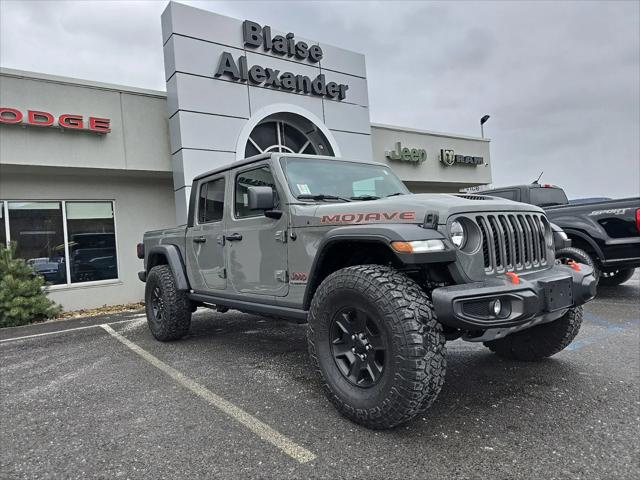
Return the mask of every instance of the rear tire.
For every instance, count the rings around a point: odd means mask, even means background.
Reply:
[[[528,361],[534,361],[549,357],[565,349],[575,338],[581,326],[583,315],[583,307],[579,306],[570,309],[560,318],[552,322],[540,325],[518,332],[514,333],[502,338],[483,343],[485,346],[498,355],[511,360]]]
[[[626,282],[631,279],[635,272],[635,268],[631,268],[629,269],[625,269],[609,271],[603,271],[601,275],[599,284],[603,286],[616,286]]]
[[[563,264],[567,264],[568,261],[572,261],[585,264],[593,268],[594,275],[598,283],[601,275],[600,270],[590,255],[583,250],[573,247],[568,247],[557,251],[556,252],[556,259],[560,261]]]
[[[357,423],[373,429],[391,428],[408,421],[434,401],[442,387],[446,370],[445,341],[441,326],[434,317],[431,304],[427,296],[414,281],[391,268],[377,265],[363,265],[341,269],[328,276],[322,283],[314,295],[309,313],[308,344],[310,357],[322,380],[323,387],[329,399],[344,416]]]
[[[168,265],[160,265],[152,268],[148,275],[145,288],[145,307],[149,329],[155,338],[160,341],[169,341],[183,338],[189,331],[191,319],[191,307],[190,302],[185,292],[177,289],[173,273]]]

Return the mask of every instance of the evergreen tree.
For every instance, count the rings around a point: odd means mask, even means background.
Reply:
[[[15,243],[6,247],[0,245],[0,328],[21,325],[50,318],[60,313],[61,308],[48,298],[42,288],[45,280],[40,276],[35,275],[33,270],[23,259],[15,258]]]

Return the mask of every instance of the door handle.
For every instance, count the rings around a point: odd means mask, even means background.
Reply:
[[[206,241],[206,237],[204,236],[197,236],[199,237],[194,237],[193,240],[194,243],[205,243]]]
[[[225,238],[226,240],[231,241],[239,241],[243,238],[241,234],[237,233],[232,233],[234,234],[226,235]]]

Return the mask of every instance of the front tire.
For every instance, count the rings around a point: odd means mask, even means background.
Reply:
[[[160,341],[166,341],[177,340],[184,337],[189,331],[191,319],[191,305],[185,291],[178,290],[173,273],[168,265],[158,265],[151,269],[147,278],[145,289],[145,307],[149,329],[155,338]]]
[[[575,338],[581,326],[583,317],[583,307],[579,306],[570,309],[560,318],[552,322],[536,326],[514,333],[502,338],[483,343],[485,346],[498,355],[506,359],[522,361],[534,361],[549,357],[565,349]]]
[[[556,252],[556,258],[561,264],[566,264],[571,261],[588,265],[592,268],[597,282],[599,282],[601,275],[600,269],[589,254],[583,250],[573,247],[568,247],[557,251]]]
[[[444,338],[441,325],[435,319],[429,299],[415,282],[391,268],[377,265],[363,265],[341,269],[328,276],[315,293],[309,313],[308,346],[311,359],[321,377],[324,389],[329,399],[342,414],[356,423],[375,429],[391,428],[408,421],[434,401],[443,386],[446,367]]]
[[[635,271],[635,268],[631,268],[629,269],[625,269],[609,271],[603,271],[601,275],[599,284],[605,286],[617,286],[631,279]]]

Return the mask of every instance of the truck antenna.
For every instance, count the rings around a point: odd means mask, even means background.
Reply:
[[[534,184],[538,184],[544,172],[542,170],[539,176],[533,183]]]

